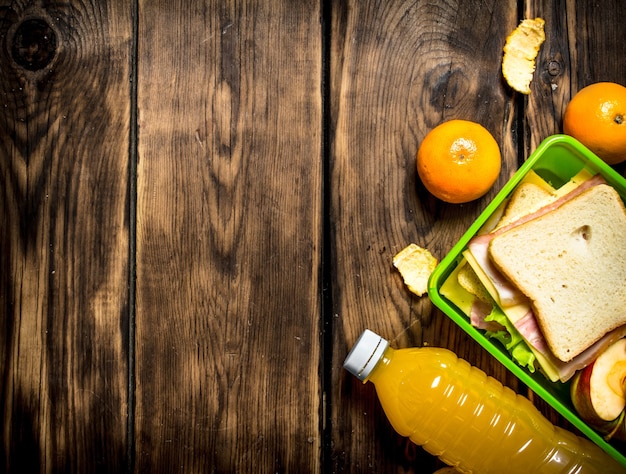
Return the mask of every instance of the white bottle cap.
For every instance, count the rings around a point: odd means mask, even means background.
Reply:
[[[362,381],[366,380],[372,370],[381,358],[389,345],[388,341],[367,328],[361,335],[344,361],[344,368]]]

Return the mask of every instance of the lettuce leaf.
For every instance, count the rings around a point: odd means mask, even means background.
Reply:
[[[536,358],[518,331],[502,311],[497,305],[493,305],[492,312],[484,319],[487,321],[495,321],[507,329],[494,332],[489,331],[484,332],[486,336],[497,340],[509,351],[514,361],[523,367],[525,367],[531,372],[535,373],[535,364]]]

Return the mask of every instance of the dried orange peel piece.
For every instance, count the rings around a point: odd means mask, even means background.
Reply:
[[[508,84],[515,90],[524,94],[530,94],[530,84],[532,80],[535,69],[535,60],[542,44],[545,40],[545,34],[544,29],[545,21],[541,18],[525,19],[519,25],[507,38],[504,48],[504,54],[502,64],[502,73]]]
[[[438,262],[431,252],[414,244],[410,244],[393,257],[393,264],[398,270],[403,278],[404,282],[410,291],[419,296],[427,292],[428,280],[431,274],[434,270]]]

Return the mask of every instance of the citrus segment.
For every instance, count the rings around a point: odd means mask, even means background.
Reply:
[[[575,138],[607,163],[612,165],[620,163],[626,160],[626,87],[612,82],[599,82],[587,86],[576,93],[566,108],[563,120],[563,132]]]
[[[541,46],[545,40],[544,26],[546,22],[541,18],[525,19],[519,25],[506,39],[502,64],[502,69],[503,75],[509,85],[515,90],[525,94],[530,94],[530,84],[532,80],[535,69],[535,60]]]
[[[488,130],[478,123],[464,120],[450,120],[439,125],[429,132],[421,143],[417,155],[417,168],[419,177],[428,191],[439,199],[451,203],[465,203],[481,197],[492,187],[499,175],[501,164],[501,157],[498,144]]]

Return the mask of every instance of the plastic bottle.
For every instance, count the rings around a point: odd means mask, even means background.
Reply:
[[[626,469],[595,444],[549,422],[528,399],[518,394],[446,349],[428,347],[393,350],[385,339],[366,329],[344,361],[344,368],[364,382],[370,381],[374,383],[379,400],[389,420],[396,431],[461,472],[488,473],[625,473]]]

